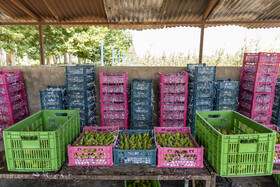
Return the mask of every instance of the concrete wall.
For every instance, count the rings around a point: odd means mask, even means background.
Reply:
[[[24,66],[20,67],[17,66],[13,67],[0,67],[0,70],[20,70],[22,73],[25,85],[30,114],[33,114],[41,109],[40,102],[39,90],[43,90],[49,85],[65,85],[65,67],[61,66],[56,67],[46,66]],[[120,67],[116,66],[114,67],[96,67],[96,75],[95,73],[97,92],[97,109],[98,123],[100,123],[100,106],[99,99],[100,101],[99,88],[99,76],[98,76],[100,72],[117,73],[121,73],[128,72],[129,80],[129,86],[131,81],[136,78],[153,79],[154,103],[154,115],[153,117],[155,126],[158,122],[158,96],[159,83],[158,80],[158,72],[167,73],[177,73],[186,70],[186,67]],[[233,80],[239,80],[241,69],[241,67],[217,67],[216,74],[216,78],[230,78]]]

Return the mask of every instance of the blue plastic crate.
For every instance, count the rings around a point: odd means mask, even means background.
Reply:
[[[144,98],[145,99],[141,98],[131,98],[131,102],[133,106],[147,106],[151,107],[152,105],[152,104],[151,100]]]
[[[277,108],[273,108],[272,113],[271,124],[275,124],[276,126],[280,127],[280,111],[278,107]]]
[[[156,146],[154,149],[150,150],[122,150],[118,149],[118,145],[113,149],[114,159],[114,165],[117,166],[120,164],[147,164],[152,166],[156,166],[156,159],[157,151]],[[147,132],[149,132],[149,136],[152,137],[153,137],[153,130],[124,130],[119,132],[121,133],[119,134],[130,135],[133,133],[141,133],[142,135]],[[155,146],[155,143],[153,139],[153,143]],[[118,140],[118,144],[120,141],[121,140]]]
[[[196,91],[193,89],[189,89],[188,91],[188,95],[193,97],[194,98],[198,99],[201,98],[209,98],[214,97],[214,91],[215,90],[211,89],[206,90],[208,89]]]
[[[216,106],[223,105],[236,105],[237,107],[238,103],[238,97],[217,97],[216,100]]]
[[[134,79],[134,80],[131,84],[132,88],[131,86],[131,90],[137,91],[135,90],[144,91],[150,91],[151,93],[152,87],[152,79]]]
[[[131,84],[131,98],[135,99],[136,98],[146,98],[150,100],[152,100],[152,94],[151,87],[150,85],[150,89],[146,90],[138,90],[134,88],[134,84],[132,82]],[[147,86],[149,89],[149,84]]]
[[[187,73],[190,74],[194,74],[195,72],[195,68],[198,67],[202,67],[207,65],[204,63],[197,63],[195,64],[187,64]]]
[[[152,129],[152,120],[143,121],[141,120],[132,120],[131,123],[131,129]]]
[[[70,99],[87,99],[89,100],[94,99],[95,101],[95,89],[91,90],[83,91],[72,91],[68,93],[67,92],[67,97]]]
[[[239,81],[216,81],[216,89],[219,90],[235,90],[233,91],[239,90]],[[238,94],[238,91],[237,92]]]
[[[79,91],[86,92],[88,90],[94,90],[95,88],[95,82],[83,83],[72,83],[66,82],[67,93],[71,91]]]
[[[234,104],[236,105],[219,105],[215,106],[215,110],[222,111],[223,110],[227,111],[230,110],[237,111],[238,104]]]
[[[214,95],[215,91],[215,86],[214,82],[205,82],[207,83],[199,82],[189,82],[188,87],[188,89],[193,90],[194,94],[195,93],[202,91],[212,91]]]
[[[65,106],[63,105],[43,105],[45,106],[41,105],[41,110],[64,110],[65,108]]]
[[[151,115],[147,115],[146,113],[134,113],[132,114],[131,115],[131,121],[137,120],[146,121],[151,120]]]
[[[66,82],[71,83],[82,83],[91,82],[95,82],[95,74],[93,73],[94,74],[90,74],[76,75],[68,75],[68,77],[66,73]]]
[[[132,115],[134,113],[144,113],[148,115],[151,115],[152,111],[152,107],[150,106],[137,106],[131,105],[131,111]]]
[[[188,72],[189,74],[189,82],[210,82],[215,81],[216,73],[216,66],[195,66],[193,71]]]
[[[88,99],[69,99],[67,100],[68,106],[69,109],[74,107],[78,107],[89,108],[92,106],[96,104],[94,99],[86,100]]]
[[[93,65],[77,65],[75,66],[67,66],[66,69],[66,75],[79,75],[94,74],[95,72],[95,66]]]
[[[191,105],[198,106],[213,105],[214,101],[214,98],[213,97],[207,98],[192,98],[190,95],[188,98],[188,104]]]
[[[63,98],[62,96],[62,92],[60,91],[50,91],[44,90],[46,91],[41,91],[39,92],[40,94],[41,109],[43,110],[46,109],[66,109],[66,102]]]

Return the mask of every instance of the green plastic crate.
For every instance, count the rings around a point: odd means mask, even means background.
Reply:
[[[151,187],[161,187],[159,180],[152,180],[151,183],[152,183]],[[134,182],[132,181],[134,180],[125,180],[124,185],[126,187],[128,187],[129,184]]]
[[[195,137],[199,145],[203,145],[205,149],[204,153],[209,162],[220,176],[225,177],[259,176],[264,175],[271,175],[272,173],[274,156],[276,133],[256,122],[234,111],[205,111],[196,113],[195,128]],[[218,132],[214,127],[227,130],[233,130],[234,135],[224,135]]]
[[[275,180],[279,187],[280,185],[280,174],[274,174],[273,176]]]
[[[67,145],[74,142],[80,134],[80,129],[79,110],[43,110],[35,114],[6,129],[3,131],[5,150],[7,165],[9,171],[30,172],[57,171],[64,163],[67,151]]]

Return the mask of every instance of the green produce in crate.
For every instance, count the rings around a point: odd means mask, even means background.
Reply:
[[[156,137],[157,143],[158,144],[162,147],[195,147],[189,135],[190,134],[185,133],[185,134],[176,132],[178,133],[172,134],[169,133],[163,134],[156,133]]]
[[[144,134],[143,135],[142,137],[141,133],[139,133],[135,134],[133,133],[129,136],[130,135],[125,135],[121,133],[120,134],[120,138],[119,149],[132,150],[149,150],[154,149],[153,140],[149,135],[149,132],[148,132]]]
[[[234,134],[233,130],[228,130],[216,128],[218,132],[219,132],[225,135],[233,135]]]
[[[276,144],[280,144],[280,136],[279,131],[278,133],[275,129],[274,131],[276,132]]]
[[[103,133],[103,132],[96,133],[98,132],[92,132],[85,130],[82,137],[80,139],[77,143],[72,146],[108,146],[114,143],[116,139],[117,135],[117,131]]]
[[[152,185],[151,181],[147,180],[137,180],[133,181],[133,183],[128,184],[128,186],[126,187],[151,187]]]

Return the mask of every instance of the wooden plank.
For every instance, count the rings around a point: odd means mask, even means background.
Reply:
[[[43,0],[44,3],[55,19],[60,22],[62,20],[60,20],[58,15],[54,9],[53,10],[51,3],[50,5],[49,1],[45,0]]]
[[[202,25],[201,28],[200,42],[199,57],[199,63],[202,63],[203,52],[204,38],[204,25]]]
[[[215,4],[216,4],[217,0],[211,0],[208,6],[203,15],[203,21],[206,20],[212,10],[213,9]]]
[[[42,21],[42,19],[36,15],[31,11],[23,4],[18,0],[10,0],[10,1],[25,13],[34,19],[38,21]]]
[[[39,25],[39,38],[40,42],[39,40],[40,44],[40,65],[45,65],[44,51],[44,47],[43,34],[42,25]]]

